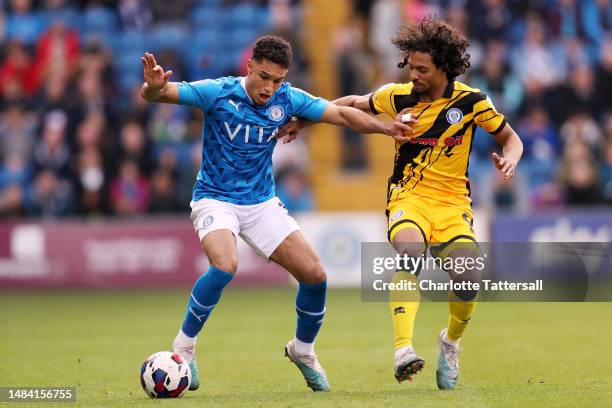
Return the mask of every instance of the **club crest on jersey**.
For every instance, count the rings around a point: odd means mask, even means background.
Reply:
[[[275,106],[270,107],[267,112],[267,116],[272,120],[278,122],[282,120],[284,118],[285,114],[283,109],[282,106],[278,105],[273,105]]]
[[[457,108],[452,108],[446,112],[446,119],[450,124],[455,125],[459,124],[462,120],[463,118],[463,114],[461,110]]]

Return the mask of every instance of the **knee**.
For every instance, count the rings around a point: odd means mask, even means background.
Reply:
[[[458,283],[462,285],[461,287],[453,290],[454,295],[460,300],[464,302],[470,302],[476,299],[478,292],[475,288],[474,284],[479,282],[469,278],[462,277],[458,279],[456,278],[452,280],[456,284]]]
[[[470,302],[475,300],[478,294],[478,291],[473,289],[472,290],[464,289],[459,289],[457,290],[453,290],[454,293],[456,297],[460,300],[464,302]]]
[[[320,284],[326,281],[327,277],[321,262],[318,258],[310,260],[308,267],[306,269],[304,276],[303,283],[310,284]]]
[[[232,274],[236,273],[238,263],[236,258],[229,257],[225,256],[224,257],[218,256],[212,256],[209,260],[211,266],[221,270]]]

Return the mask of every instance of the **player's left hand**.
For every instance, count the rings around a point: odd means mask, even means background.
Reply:
[[[495,167],[504,175],[505,180],[508,180],[514,176],[517,163],[505,158],[498,155],[497,153],[493,152],[492,154],[492,158],[494,162]]]
[[[279,131],[276,137],[278,140],[282,140],[284,145],[285,144],[289,143],[296,139],[298,134],[302,127],[301,128],[300,122],[297,117],[291,117],[290,121],[285,124]]]
[[[413,131],[411,127],[403,123],[396,120],[396,121],[389,123],[387,129],[385,133],[388,135],[393,137],[397,142],[402,143],[406,142],[412,139]]]

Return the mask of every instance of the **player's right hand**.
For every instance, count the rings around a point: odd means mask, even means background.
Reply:
[[[411,125],[417,123],[417,119],[414,118],[410,113],[410,108],[406,108],[401,111],[397,114],[395,119],[393,123],[394,127],[394,131],[393,138],[398,142],[402,143],[411,140],[414,136],[414,130]]]
[[[171,70],[164,72],[163,68],[159,65],[157,63],[152,53],[146,53],[142,58],[141,56],[141,61],[144,67],[143,73],[145,81],[151,89],[163,89],[168,82],[170,77],[172,74]]]

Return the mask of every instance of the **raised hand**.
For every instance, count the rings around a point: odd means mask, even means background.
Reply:
[[[514,176],[516,167],[516,163],[510,160],[503,157],[500,157],[497,153],[493,152],[492,157],[495,166],[504,176],[506,181]]]
[[[153,54],[149,53],[145,53],[145,56],[141,57],[141,61],[144,67],[143,73],[145,81],[152,90],[159,90],[163,89],[168,82],[170,77],[172,74],[171,70],[165,72],[161,66],[157,64]]]

